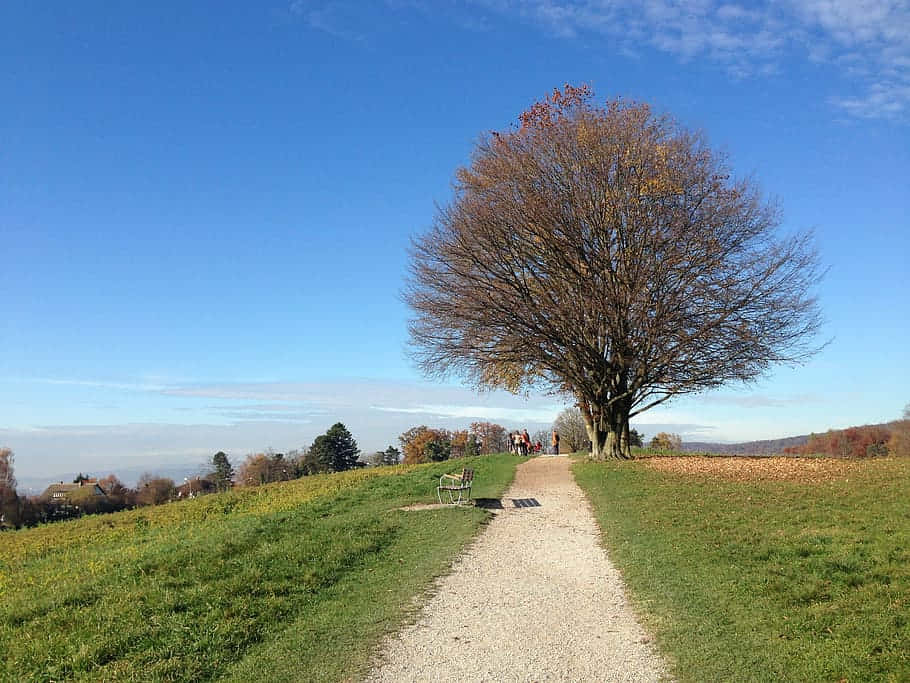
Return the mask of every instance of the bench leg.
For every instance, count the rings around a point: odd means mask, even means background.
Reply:
[[[459,489],[458,496],[458,501],[456,501],[454,493],[452,489],[444,489],[440,487],[437,487],[437,494],[440,504],[449,505],[456,505],[460,504],[461,496],[461,492]],[[445,490],[448,498],[448,502],[442,500],[442,491]]]
[[[441,487],[437,487],[437,496],[440,504],[449,505],[460,505],[462,500],[462,493],[461,489],[458,489],[458,495],[456,500],[455,492],[451,489],[444,489]],[[447,495],[448,501],[443,501],[442,496],[442,491],[445,490]]]
[[[454,489],[449,488],[437,487],[437,497],[440,504],[457,505],[467,504],[471,499],[471,487],[467,487]],[[448,502],[443,501],[442,496],[442,491],[445,490],[448,498]]]

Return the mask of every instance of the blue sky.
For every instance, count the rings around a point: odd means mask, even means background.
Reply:
[[[0,227],[0,444],[14,448],[21,477],[204,460],[220,448],[239,459],[253,450],[305,447],[337,419],[345,421],[365,451],[383,448],[414,423],[460,426],[480,417],[514,427],[547,425],[563,403],[551,396],[478,395],[459,386],[425,383],[404,356],[408,312],[399,299],[410,236],[426,229],[480,132],[508,127],[529,104],[563,83],[591,83],[599,97],[642,99],[706,134],[714,147],[726,151],[737,175],[752,175],[783,208],[783,231],[814,227],[827,276],[819,292],[830,345],[805,367],[778,369],[755,384],[689,398],[643,415],[637,424],[647,435],[666,428],[690,440],[751,441],[896,418],[910,398],[908,218],[910,214],[910,6],[907,2],[792,0],[742,4],[713,1],[417,0],[179,3],[7,2],[0,7]]]

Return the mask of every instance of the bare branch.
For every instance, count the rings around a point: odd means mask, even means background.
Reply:
[[[450,204],[439,208],[433,229],[413,241],[405,299],[415,313],[409,328],[414,357],[425,373],[436,376],[456,374],[479,386],[521,391],[536,386],[573,396],[583,408],[596,446],[603,433],[612,434],[620,452],[629,417],[677,396],[711,389],[733,381],[752,381],[775,363],[801,363],[819,349],[812,342],[820,326],[818,304],[812,292],[821,277],[811,235],[778,236],[779,211],[762,198],[753,181],[732,179],[723,158],[709,149],[702,138],[681,128],[668,117],[655,116],[647,105],[614,101],[594,107],[588,89],[568,87],[522,114],[520,128],[490,135],[478,143],[469,166],[457,170],[455,194]]]

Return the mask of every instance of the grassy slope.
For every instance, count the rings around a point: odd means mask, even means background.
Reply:
[[[593,502],[607,547],[664,651],[675,660],[680,680],[910,681],[910,460],[870,460],[849,477],[813,484],[781,481],[737,482],[653,471],[643,463],[577,463],[575,475]]]
[[[0,676],[4,680],[207,680],[227,677],[239,680],[339,680],[363,670],[377,641],[405,619],[413,597],[428,586],[489,516],[480,509],[447,509],[408,513],[395,509],[405,504],[431,501],[438,474],[464,466],[461,461],[411,468],[387,468],[306,479],[109,516],[89,518],[0,536],[0,650],[5,654]],[[512,479],[517,457],[495,456],[476,459],[476,496],[498,497]]]

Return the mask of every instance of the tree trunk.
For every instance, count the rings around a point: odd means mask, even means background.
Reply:
[[[579,400],[579,406],[585,421],[586,430],[591,444],[590,457],[595,460],[603,461],[609,458],[626,460],[632,458],[629,437],[629,408],[623,405],[614,404],[608,407],[604,407],[591,404],[583,400]]]

